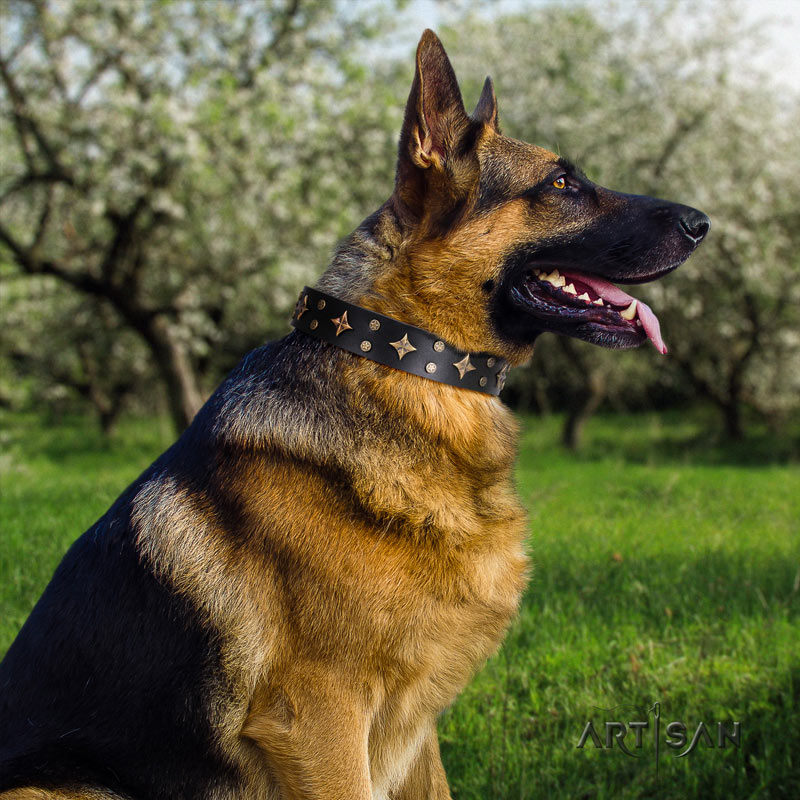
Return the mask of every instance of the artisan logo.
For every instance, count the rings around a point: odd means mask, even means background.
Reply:
[[[662,739],[669,749],[682,751],[675,754],[679,758],[689,755],[702,743],[705,748],[725,748],[731,745],[738,749],[741,744],[742,729],[740,722],[707,724],[701,721],[691,728],[681,721],[672,721],[663,725],[661,718],[661,704],[656,702],[643,717],[652,714],[652,719],[642,719],[625,722],[607,721],[596,726],[591,719],[587,721],[577,745],[581,750],[590,739],[595,748],[612,749],[616,745],[626,755],[639,758],[644,756],[631,751],[643,749],[647,731],[653,731],[646,738],[652,738],[657,770],[661,749]],[[598,709],[612,713],[615,709]],[[689,731],[693,732],[689,741]]]

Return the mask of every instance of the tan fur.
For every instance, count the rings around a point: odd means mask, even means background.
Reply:
[[[226,633],[229,669],[244,701],[220,715],[232,759],[279,788],[281,798],[413,799],[450,797],[436,742],[435,720],[497,646],[517,608],[526,577],[525,520],[511,481],[517,426],[498,399],[433,383],[359,359],[349,360],[342,374],[356,422],[359,408],[379,408],[387,417],[403,421],[402,442],[364,421],[357,438],[333,431],[323,459],[342,477],[340,486],[308,464],[321,457],[312,443],[317,432],[291,437],[297,419],[263,426],[283,456],[240,455],[221,490],[237,507],[237,520],[249,527],[235,534],[253,545],[243,549],[215,527],[210,501],[176,485],[160,525],[142,524],[142,546],[157,567]],[[482,218],[460,220],[444,237],[433,237],[425,213],[411,225],[395,223],[391,206],[376,227],[390,254],[381,275],[356,299],[368,307],[425,326],[465,349],[502,349],[491,330],[479,286],[499,269],[499,256],[531,227],[523,204],[511,203]],[[474,199],[479,157],[443,175],[448,143],[438,148],[429,128],[416,123],[410,135],[411,162],[432,173],[424,194],[430,219],[465,193]],[[264,768],[254,771],[250,742],[264,755]],[[542,171],[555,156],[533,147]],[[451,117],[430,121],[454,136]],[[481,141],[486,146],[500,135],[488,124]],[[151,516],[153,499],[144,495],[142,505]],[[197,546],[186,548],[186,538],[197,539]]]
[[[502,258],[522,237],[522,233],[527,231],[525,210],[522,203],[510,203],[489,215],[469,220],[445,237],[432,239],[423,236],[408,241],[401,252],[397,269],[378,282],[368,295],[360,298],[360,302],[374,306],[376,310],[391,316],[402,317],[411,324],[432,330],[462,350],[485,351],[503,355],[516,364],[530,356],[530,352],[509,352],[507,344],[499,340],[490,323],[488,312],[480,287],[486,280],[498,278]]]
[[[359,361],[348,379],[366,393],[403,400],[395,413],[425,427],[437,440],[436,457],[395,451],[387,441],[352,454],[352,496],[336,494],[315,472],[294,463],[266,463],[259,456],[241,462],[227,489],[241,504],[242,517],[262,528],[236,533],[240,537],[270,537],[259,546],[235,554],[203,512],[204,500],[175,487],[159,526],[148,525],[146,545],[158,564],[230,636],[229,665],[249,702],[227,712],[220,722],[231,731],[228,746],[237,761],[249,757],[238,734],[259,744],[285,797],[388,797],[406,783],[400,797],[449,796],[411,793],[414,784],[442,783],[440,762],[431,755],[435,736],[432,720],[451,702],[485,658],[495,650],[516,607],[525,580],[524,517],[511,485],[513,421],[497,399],[426,384],[401,372],[379,377],[370,362]],[[362,784],[339,783],[339,775],[363,774]],[[373,513],[382,526],[361,522],[362,506]],[[218,543],[186,548],[186,535]],[[280,518],[265,517],[265,509],[282,509]],[[277,564],[268,555],[281,552]],[[151,506],[145,491],[141,503]]]
[[[215,456],[224,466],[209,483],[188,484],[171,472],[155,473],[137,489],[131,522],[142,559],[166,583],[189,600],[210,628],[219,633],[227,690],[218,694],[209,686],[211,724],[226,755],[247,785],[238,796],[261,800],[443,800],[450,797],[436,739],[436,720],[498,646],[518,606],[527,576],[524,515],[512,485],[517,424],[498,398],[428,381],[345,353],[333,367],[320,363],[318,381],[328,380],[326,396],[301,398],[307,406],[235,395],[218,413]],[[478,124],[466,118],[449,63],[436,37],[426,31],[418,51],[417,74],[407,110],[396,189],[369,233],[357,233],[324,278],[348,299],[428,329],[461,349],[490,351],[519,363],[531,349],[510,350],[490,325],[482,284],[498,277],[501,257],[539,225],[522,201],[507,202],[486,213],[474,213],[482,159],[502,156],[521,187],[541,178],[554,163],[554,154],[500,136],[493,90],[484,88]],[[95,797],[91,794],[53,794],[31,789],[12,792],[8,800]],[[324,402],[345,404],[321,424],[307,409]],[[481,124],[469,153],[456,158],[458,140]]]
[[[562,207],[538,206],[534,215],[526,201],[519,197],[483,214],[470,214],[480,164],[488,159],[505,166],[509,194],[519,195],[544,177],[558,163],[555,154],[536,146],[501,136],[492,123],[486,123],[475,147],[474,160],[460,170],[474,171],[473,180],[461,177],[455,181],[467,186],[463,213],[458,222],[443,233],[436,233],[437,220],[453,201],[452,193],[432,190],[420,218],[398,249],[394,269],[387,271],[353,302],[437,333],[458,348],[469,351],[487,351],[504,357],[514,366],[530,359],[532,347],[513,347],[499,336],[490,321],[486,300],[480,288],[485,281],[499,278],[504,257],[521,243],[554,230],[567,233],[586,224],[583,218],[565,219]],[[495,109],[487,112],[496,123]]]
[[[96,790],[91,788],[65,789],[47,789],[31,787],[8,790],[0,794],[0,800],[126,800],[121,796],[107,790]]]

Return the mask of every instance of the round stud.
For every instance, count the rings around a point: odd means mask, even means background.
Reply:
[[[315,330],[318,326],[318,320],[315,319],[311,321],[310,326],[309,326],[311,330]]]
[[[479,383],[481,387],[485,387],[487,383],[487,378],[485,377],[481,377],[479,381]]]
[[[497,360],[493,357],[489,357],[487,360],[487,365],[490,369],[491,368],[495,365],[496,361]]]
[[[443,352],[445,348],[445,345],[443,341],[439,340],[438,340],[434,343],[433,348],[434,350],[439,353]]]
[[[428,362],[430,363],[427,363],[425,368],[427,373],[431,374],[436,372],[437,368],[436,364],[432,362]]]
[[[317,306],[318,310],[322,310],[324,309],[326,305],[326,301],[324,299],[320,299],[317,304]]]
[[[365,340],[360,343],[360,349],[364,352],[369,352],[371,349],[372,345],[370,341],[366,340]]]
[[[380,328],[380,321],[376,319],[372,319],[369,323],[369,326],[370,330],[374,331],[378,331]]]

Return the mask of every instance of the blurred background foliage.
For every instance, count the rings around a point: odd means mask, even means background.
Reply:
[[[13,410],[90,411],[107,431],[123,410],[168,411],[179,431],[223,376],[248,349],[285,333],[297,290],[322,272],[336,243],[391,194],[397,134],[412,75],[415,38],[428,22],[415,16],[415,3],[317,0],[5,0],[0,6],[0,404]],[[438,29],[460,79],[468,108],[474,105],[487,72],[495,81],[504,133],[557,150],[582,166],[592,180],[619,190],[658,195],[701,208],[712,218],[712,234],[688,264],[666,280],[636,291],[658,312],[671,354],[660,358],[652,349],[618,353],[551,336],[542,337],[531,365],[513,372],[504,397],[512,405],[542,414],[567,408],[563,442],[577,448],[584,420],[602,404],[621,410],[680,408],[702,403],[716,409],[720,433],[738,439],[758,420],[779,431],[797,418],[800,392],[800,95],[741,62],[764,45],[735,4],[652,1],[633,14],[604,3],[441,3],[448,11]]]

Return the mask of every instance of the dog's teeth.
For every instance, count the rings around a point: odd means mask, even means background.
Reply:
[[[596,300],[592,301],[594,304],[602,306],[604,305],[602,298],[598,297]]]
[[[575,290],[574,284],[571,283],[565,286],[564,285],[563,291],[570,294],[577,295],[576,288]]]
[[[631,303],[627,308],[620,312],[619,312],[623,319],[630,321],[634,319],[636,315],[637,302],[634,298]]]
[[[566,282],[564,278],[557,269],[542,278],[556,287],[562,287]]]
[[[578,296],[578,298],[587,302],[590,302],[590,297],[587,292],[584,292],[584,293]]]

